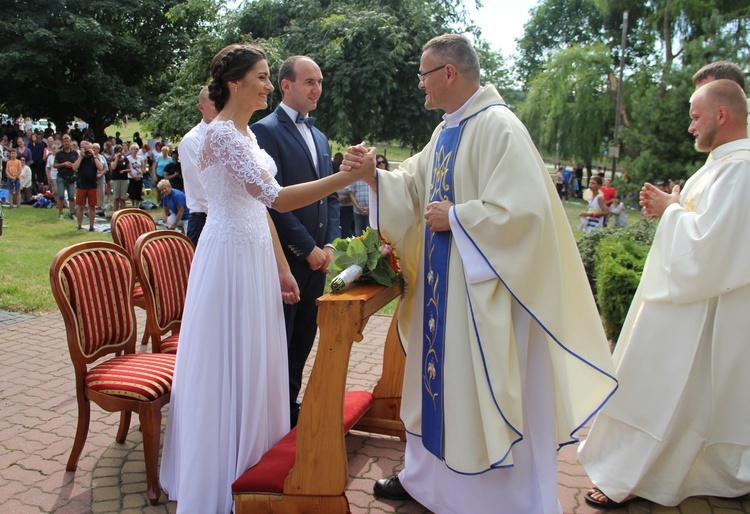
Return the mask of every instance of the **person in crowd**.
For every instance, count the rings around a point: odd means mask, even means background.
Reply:
[[[92,145],[89,141],[85,140],[81,142],[81,150],[77,160],[73,163],[73,168],[77,173],[77,179],[75,199],[76,211],[78,226],[78,231],[83,230],[82,225],[84,210],[88,204],[89,232],[95,231],[95,217],[97,201],[97,187],[99,178],[103,176],[105,171],[105,166],[92,149]]]
[[[159,141],[156,146],[157,152],[158,152],[151,167],[151,175],[157,184],[165,178],[165,169],[168,164],[172,163],[172,159],[170,156],[170,146],[164,145]],[[160,191],[157,186],[157,203],[160,203]]]
[[[691,96],[689,132],[694,136],[697,151],[711,152],[713,157],[687,181],[682,192],[678,186],[666,194],[647,182],[639,193],[644,215],[661,217],[638,287],[613,354],[620,388],[596,418],[585,442],[579,447],[578,458],[596,486],[587,493],[586,500],[601,508],[619,508],[639,497],[666,506],[673,506],[694,495],[737,497],[750,493],[750,475],[744,457],[750,450],[748,395],[750,391],[750,347],[744,342],[750,327],[747,306],[750,302],[750,263],[746,257],[750,244],[746,231],[750,213],[745,207],[750,190],[750,141],[747,137],[747,99],[739,84],[722,78],[699,87]]]
[[[302,383],[302,376],[307,358],[312,348],[317,330],[317,298],[323,294],[329,264],[333,259],[332,241],[340,236],[339,203],[337,195],[333,194],[328,197],[290,212],[271,211],[271,216],[278,231],[280,240],[293,275],[300,286],[300,302],[284,307],[289,354],[289,380],[291,425],[295,426],[299,410],[298,396]],[[275,111],[251,126],[260,147],[272,157],[278,170],[277,180],[281,186],[306,183],[332,174],[331,152],[327,137],[314,126],[315,119],[308,114],[315,109],[322,94],[323,75],[318,65],[310,57],[294,56],[285,60],[279,71],[279,85],[282,95],[282,101]]]
[[[603,181],[600,176],[595,175],[589,178],[589,201],[586,210],[580,213],[580,223],[579,227],[584,233],[589,234],[594,231],[604,228],[604,219],[608,212],[608,208],[601,190]]]
[[[354,230],[353,207],[351,201],[350,192],[348,188],[346,188],[336,192],[340,203],[339,214],[340,218],[341,238],[350,238],[353,234]],[[338,173],[340,165],[343,160],[343,153],[337,152],[334,156],[332,162],[332,169],[333,173]]]
[[[164,167],[164,178],[169,181],[172,188],[184,192],[184,183],[182,175],[182,166],[179,160],[179,154],[176,146],[171,153],[171,162]]]
[[[59,195],[57,185],[57,170],[54,166],[55,155],[59,148],[57,144],[52,144],[48,150],[45,167],[47,179],[47,183],[51,186],[50,187],[56,201]]]
[[[22,167],[22,163],[17,157],[17,151],[14,149],[9,152],[10,156],[6,164],[6,172],[9,194],[9,209],[20,207],[20,187],[21,185],[20,178]]]
[[[360,236],[366,228],[369,227],[369,187],[367,183],[363,181],[357,181],[348,188],[350,192],[350,197],[354,210],[354,236]]]
[[[144,146],[143,141],[139,133],[140,132],[134,132],[133,137],[133,143],[134,143],[138,144],[139,148],[143,148]]]
[[[133,142],[130,146],[130,153],[127,157],[130,165],[128,192],[128,196],[131,201],[131,207],[138,207],[142,201],[143,187],[143,178],[146,168],[146,161],[139,152],[139,146]]]
[[[310,182],[283,187],[274,179],[275,163],[267,153],[261,150],[247,124],[255,110],[265,109],[273,87],[264,51],[252,45],[231,45],[221,50],[212,60],[209,96],[219,114],[206,128],[200,149],[201,178],[211,210],[194,256],[187,291],[160,469],[160,482],[170,499],[177,501],[177,514],[229,514],[232,510],[231,483],[289,431],[289,408],[286,342],[282,304],[297,302],[300,294],[269,215],[268,207],[282,213],[315,203],[363,176],[366,171],[330,175]]]
[[[30,202],[34,193],[33,190],[33,176],[31,168],[26,164],[25,157],[20,159],[21,163],[20,184],[20,192],[21,202],[24,203]]]
[[[128,197],[129,181],[131,166],[128,156],[123,153],[123,147],[117,144],[114,149],[115,155],[110,165],[111,177],[112,193],[114,200],[114,211],[120,210],[126,207],[126,201]]]
[[[22,137],[18,137],[16,140],[17,144],[16,149],[18,158],[24,157],[27,163],[33,163],[31,152],[27,146],[26,146]]]
[[[95,160],[96,158],[102,165],[102,172],[97,174],[97,192],[96,213],[99,215],[104,215],[104,207],[105,195],[107,184],[107,173],[109,169],[109,163],[106,158],[101,152],[101,146],[97,143],[93,143],[91,146]]]
[[[423,48],[418,75],[426,109],[445,110],[444,119],[425,148],[393,170],[364,178],[373,190],[370,219],[386,240],[393,242],[404,271],[405,293],[399,308],[399,332],[406,354],[401,414],[406,430],[405,466],[400,475],[376,481],[374,492],[379,497],[396,500],[414,499],[430,510],[443,513],[544,514],[559,513],[556,452],[601,406],[616,388],[609,348],[567,218],[547,170],[526,129],[491,85],[481,87],[479,58],[467,38],[448,33],[428,41]],[[360,146],[349,148],[342,166],[374,169],[374,159]]]
[[[616,195],[613,199],[612,205],[608,207],[609,215],[614,217],[614,226],[627,226],[628,222],[626,217],[625,204],[621,200],[620,195]]]
[[[68,215],[69,219],[74,219],[75,194],[77,177],[72,165],[77,161],[79,156],[77,151],[73,149],[71,136],[66,134],[61,138],[62,146],[55,155],[53,167],[57,170],[57,188],[58,196],[56,197],[59,216],[59,219],[63,220],[63,213],[66,195],[70,211]]]
[[[47,183],[46,180],[44,154],[45,144],[39,140],[39,136],[35,133],[31,133],[29,137],[29,142],[28,146],[31,156],[31,162],[26,164],[32,169],[32,181],[38,183],[43,184]]]
[[[208,204],[205,191],[199,177],[199,143],[208,126],[217,114],[213,104],[209,97],[208,87],[203,87],[199,93],[197,107],[202,117],[201,121],[190,130],[183,138],[180,144],[183,180],[187,206],[191,213],[191,222],[188,227],[187,235],[197,247],[208,214]]]
[[[172,187],[169,179],[163,179],[156,185],[163,195],[161,196],[163,211],[163,221],[169,230],[179,230],[185,233],[189,225],[190,215],[189,209],[187,208],[185,196],[183,192]]]

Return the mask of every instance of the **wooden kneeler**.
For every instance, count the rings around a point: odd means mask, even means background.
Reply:
[[[405,432],[399,416],[404,365],[404,354],[397,335],[395,314],[385,341],[383,373],[372,393],[363,391],[345,392],[347,373],[352,344],[363,340],[362,334],[369,317],[402,293],[399,285],[388,287],[367,284],[357,286],[343,293],[325,295],[318,299],[320,336],[314,364],[305,392],[297,426],[263,456],[259,462],[236,480],[232,487],[235,503],[235,514],[348,514],[350,510],[345,491],[348,480],[348,463],[344,437],[350,428],[371,432],[398,436],[405,441]]]

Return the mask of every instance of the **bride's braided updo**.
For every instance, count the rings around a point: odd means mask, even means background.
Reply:
[[[212,79],[208,87],[209,99],[213,101],[217,112],[221,111],[230,97],[230,87],[228,83],[241,80],[245,75],[257,62],[267,59],[265,52],[259,47],[251,44],[232,44],[219,51],[213,58],[210,65],[210,70]]]

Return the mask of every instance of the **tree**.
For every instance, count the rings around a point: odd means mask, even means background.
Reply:
[[[303,53],[319,63],[324,76],[323,96],[314,114],[318,119],[317,124],[330,138],[345,143],[357,143],[365,139],[372,141],[400,140],[413,148],[421,147],[429,138],[439,119],[438,112],[426,112],[423,107],[424,95],[417,87],[421,46],[434,35],[451,31],[465,23],[465,12],[455,0],[428,2],[421,0],[330,0],[322,2],[315,0],[261,0],[246,3],[216,28],[215,51],[230,42],[247,41],[259,42],[269,55],[269,68],[275,77],[282,58]],[[162,127],[164,133],[182,134],[187,124],[181,125],[188,112],[193,112],[197,91],[207,82],[209,55],[196,44],[181,71],[190,73],[190,78],[176,80],[174,89],[162,96],[162,104],[153,111],[147,123]],[[282,100],[278,88],[269,102],[271,109]],[[174,115],[173,108],[185,114]],[[203,73],[192,73],[201,68]]]
[[[525,123],[530,133],[541,149],[563,158],[573,158],[583,161],[591,170],[593,161],[600,154],[612,131],[614,120],[614,100],[610,85],[609,77],[612,73],[609,49],[601,43],[585,46],[574,45],[556,53],[551,57],[544,70],[536,75],[532,80],[530,92],[519,110],[519,116]]]
[[[103,137],[105,127],[116,121],[121,115],[139,113],[155,104],[159,94],[170,86],[169,70],[183,58],[190,42],[200,33],[217,10],[214,0],[46,0],[16,0],[14,8],[5,10],[0,20],[0,45],[3,49],[3,64],[0,68],[0,82],[14,86],[5,89],[5,102],[27,115],[51,117],[61,130],[71,118],[78,117],[89,123],[98,139]]]

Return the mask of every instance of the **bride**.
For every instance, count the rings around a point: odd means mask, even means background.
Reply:
[[[267,97],[273,90],[265,53],[258,46],[233,44],[223,49],[212,58],[209,95],[219,114],[205,131],[200,157],[201,181],[208,197],[209,215],[192,263],[183,317],[160,473],[161,483],[171,500],[177,500],[177,513],[229,514],[232,510],[231,484],[289,431],[289,415],[287,354],[282,302],[293,303],[299,300],[299,291],[285,259],[266,208],[286,212],[314,202],[364,177],[365,171],[338,173],[316,181],[281,188],[274,178],[276,171],[274,161],[259,147],[247,124],[255,110],[267,108]]]

